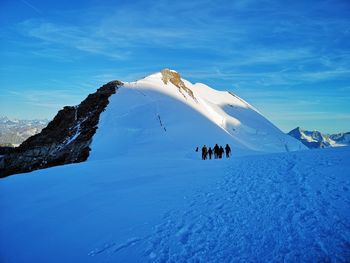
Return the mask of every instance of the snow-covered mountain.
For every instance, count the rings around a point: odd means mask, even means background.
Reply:
[[[0,145],[18,145],[24,141],[28,138],[40,132],[47,124],[49,120],[23,120],[11,119],[4,116],[0,116]]]
[[[304,130],[299,127],[297,127],[289,132],[288,135],[289,135],[297,139],[303,143],[303,144],[309,148],[322,148],[335,147],[346,146],[350,145],[350,132],[344,133],[333,134],[329,135],[330,134],[324,134],[318,131],[310,131]]]
[[[212,89],[202,84],[192,84],[180,78],[176,72],[166,70],[129,84],[116,81],[108,83],[89,96],[79,105],[62,109],[43,131],[24,142],[16,151],[4,157],[10,165],[21,164],[22,172],[61,164],[78,163],[58,166],[0,179],[0,208],[2,213],[0,235],[0,262],[87,262],[91,263],[108,262],[209,262],[348,262],[350,257],[350,180],[350,147],[342,147],[321,150],[286,152],[306,148],[299,141],[283,133],[246,102],[232,94]],[[202,161],[194,147],[214,143],[231,145],[233,156],[224,159]]]
[[[200,83],[193,84],[186,80],[181,78],[179,73],[169,69],[166,69],[134,82],[112,82],[104,86],[95,94],[91,95],[79,105],[74,107],[67,107],[59,113],[43,132],[23,143],[15,154],[5,157],[4,163],[12,173],[16,173],[61,164],[84,161],[90,155],[89,160],[112,158],[118,156],[133,156],[137,155],[170,156],[176,155],[185,157],[192,156],[195,148],[204,145],[212,146],[217,143],[222,145],[230,144],[234,155],[243,155],[251,153],[278,152],[285,152],[306,149],[303,144],[282,132],[248,103],[231,92],[216,90]],[[107,94],[104,98],[105,102],[102,106],[99,98],[101,93]],[[22,154],[27,157],[19,159],[17,154]],[[97,112],[94,105],[100,105]],[[90,105],[86,110],[85,105]]]
[[[185,156],[192,153],[197,146],[207,145],[211,146],[217,143],[223,145],[227,143],[231,145],[235,154],[243,154],[249,152],[279,152],[300,150],[305,148],[301,143],[284,134],[248,103],[234,94],[226,91],[219,91],[200,83],[193,84],[181,78],[177,72],[167,69],[135,82],[124,82],[123,86],[119,88],[118,92],[110,98],[110,103],[105,111],[101,116],[99,127],[92,143],[91,159],[100,159],[109,156],[144,154],[145,150],[153,154],[170,155],[177,154],[181,156]]]

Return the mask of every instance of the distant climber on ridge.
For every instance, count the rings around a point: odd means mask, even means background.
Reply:
[[[208,151],[207,153],[207,148],[205,144],[202,148],[202,160],[206,160],[207,159],[207,155]]]
[[[209,159],[213,159],[212,158],[213,151],[210,146],[208,151],[209,157]]]
[[[215,144],[214,149],[213,147],[214,153],[214,157],[216,160],[219,156],[219,148],[218,144]]]
[[[219,152],[219,158],[221,159],[223,155],[224,151],[223,147],[221,146],[220,145]]]
[[[226,154],[226,158],[229,158],[231,151],[231,149],[229,145],[227,143],[225,149]]]

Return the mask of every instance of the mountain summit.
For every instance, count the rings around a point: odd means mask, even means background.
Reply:
[[[123,82],[123,86],[119,88],[117,93],[110,97],[110,102],[106,110],[101,116],[99,127],[92,143],[91,160],[109,158],[117,156],[138,156],[143,155],[166,156],[170,158],[174,155],[187,157],[191,156],[195,148],[203,145],[228,144],[232,146],[234,154],[241,155],[256,152],[279,152],[306,149],[301,143],[282,132],[249,104],[234,94],[226,91],[218,91],[204,84],[198,83],[194,84],[184,79],[176,71],[165,69],[135,82]]]
[[[5,167],[0,172],[6,175],[21,172],[63,164],[92,160],[120,157],[166,157],[183,156],[183,158],[199,158],[194,155],[194,149],[205,144],[211,146],[217,143],[223,145],[230,144],[234,155],[243,155],[255,152],[279,152],[306,149],[300,142],[282,132],[248,103],[231,92],[215,90],[204,84],[198,83],[194,84],[182,78],[178,72],[168,69],[160,71],[135,82],[124,82],[116,81],[106,84],[79,105],[72,107],[65,107],[41,133],[30,138],[26,141],[11,155],[5,156],[2,161]]]

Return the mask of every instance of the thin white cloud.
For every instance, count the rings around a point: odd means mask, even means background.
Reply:
[[[41,11],[35,6],[29,2],[24,0],[21,0],[21,2],[31,9],[40,14],[41,14]]]
[[[78,93],[73,90],[50,90],[30,89],[26,89],[26,92],[15,89],[16,90],[7,90],[7,96],[14,96],[19,101],[23,103],[44,108],[48,108],[59,109],[64,106],[68,104],[69,105],[74,105],[79,103],[83,99],[86,94],[83,95]]]
[[[49,22],[34,20],[26,20],[19,25],[22,32],[28,36],[36,38],[45,42],[49,44],[57,44],[62,47],[68,47],[73,48],[90,53],[97,54],[105,56],[116,59],[124,59],[128,52],[122,52],[116,47],[113,51],[109,42],[104,39],[98,39],[94,34],[92,28],[86,28],[86,29],[75,26],[71,26],[57,25]]]

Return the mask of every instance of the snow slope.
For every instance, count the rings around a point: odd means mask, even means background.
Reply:
[[[205,161],[177,157],[169,158],[136,157],[132,159],[128,157],[113,158],[57,167],[13,176],[0,180],[0,208],[2,212],[0,235],[0,254],[1,262],[220,262],[348,262],[350,255],[350,162],[350,147],[239,157],[229,159]]]
[[[93,140],[90,160],[109,158],[122,155],[127,156],[132,155],[151,154],[189,156],[197,146],[201,147],[204,144],[212,146],[216,143],[223,145],[229,143],[234,150],[234,154],[240,155],[255,152],[276,152],[306,149],[304,145],[297,140],[286,135],[282,132],[246,102],[231,93],[215,90],[203,84],[193,84],[183,79],[176,79],[181,83],[177,86],[169,81],[164,81],[165,74],[170,74],[170,77],[179,77],[178,73],[168,70],[163,70],[162,73],[156,73],[136,82],[125,83],[111,98],[106,110],[101,116],[98,130]]]

